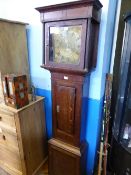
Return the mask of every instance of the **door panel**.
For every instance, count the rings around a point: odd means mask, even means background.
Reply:
[[[62,85],[57,85],[56,88],[56,115],[57,125],[57,129],[63,132],[65,132],[72,135],[74,132],[74,122],[75,106],[75,88],[71,87],[61,86]]]
[[[82,103],[82,99],[83,85],[83,77],[74,75],[68,75],[56,73],[52,73],[52,87],[53,115],[53,137],[57,139],[73,145],[75,146],[79,146],[80,144],[80,131],[81,121]],[[69,79],[64,79],[65,75]]]

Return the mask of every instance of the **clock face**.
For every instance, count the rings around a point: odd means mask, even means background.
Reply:
[[[45,24],[45,50],[44,64],[52,68],[56,68],[78,70],[82,70],[84,69],[85,59],[86,35],[87,25],[87,20],[82,19],[84,20],[76,20],[62,21],[50,22]]]
[[[49,60],[56,63],[69,64],[78,65],[80,62],[81,44],[82,29],[82,25],[76,25],[72,26],[56,26],[50,27],[49,32]]]

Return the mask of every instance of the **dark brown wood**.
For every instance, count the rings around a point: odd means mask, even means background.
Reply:
[[[5,100],[5,104],[7,105],[18,109],[29,104],[28,93],[27,80],[27,76],[25,75],[20,75],[10,74],[6,74],[8,75],[3,75],[2,79],[3,91],[4,96]]]
[[[88,72],[92,70],[92,68],[95,68],[96,67],[97,59],[97,49],[98,45],[95,43],[98,43],[98,35],[99,27],[99,23],[98,23],[94,20],[93,19],[89,19],[88,22],[87,34],[86,45],[85,63],[85,68],[86,68]]]
[[[85,167],[86,161],[84,157],[84,155],[86,154],[87,144],[86,147],[82,147],[80,151],[80,148],[74,147],[67,144],[65,144],[65,143],[55,139],[51,139],[49,142],[49,175],[81,175],[83,171],[82,172],[82,167],[85,171]],[[80,166],[83,165],[83,167]]]
[[[72,72],[76,70],[85,73],[89,72],[95,68],[96,67],[98,38],[98,32],[99,28],[100,16],[101,12],[100,9],[102,6],[99,1],[95,0],[88,0],[84,1],[80,1],[62,4],[59,4],[51,6],[37,8],[37,9],[41,14],[41,20],[43,24],[44,38],[44,42],[43,53],[44,51],[43,60],[43,66],[50,69],[58,68],[58,71],[64,69],[71,69]],[[75,25],[81,25],[82,27],[81,45],[80,52],[80,61],[78,65],[76,64],[71,64],[59,63],[59,64],[51,60],[50,61],[49,46],[49,37],[50,27],[70,26],[74,26]]]
[[[82,98],[81,100],[82,92],[82,88],[84,79],[83,76],[63,74],[56,73],[52,73],[52,89],[53,109],[53,136],[58,139],[62,140],[66,142],[76,146],[80,146],[80,134],[81,116],[81,108]]]
[[[78,7],[74,9],[75,8],[69,9],[64,9],[60,11],[54,11],[52,12],[48,11],[50,12],[41,13],[41,21],[44,22],[50,22],[56,20],[54,21],[67,20],[73,20],[77,18],[78,19],[82,19],[82,18],[86,19],[88,16],[88,18],[92,18],[99,22],[100,20],[100,14],[95,8],[94,10],[92,6],[87,6],[89,7]]]
[[[82,6],[87,6],[92,5],[98,8],[98,9],[102,8],[102,3],[101,5],[100,1],[96,0],[84,0],[80,1],[76,1],[65,3],[58,4],[52,5],[41,7],[36,8],[36,10],[41,11],[39,12],[46,11],[50,11],[55,10],[61,8],[72,8],[70,7],[75,8],[77,7],[75,6],[84,5]]]
[[[56,92],[55,90],[56,94],[56,107],[55,105],[56,109],[55,108],[56,119],[57,123],[56,124],[57,130],[63,133],[63,132],[69,134],[69,135],[73,135],[74,133],[74,116],[75,108],[74,110],[75,94],[76,96],[75,92],[76,90],[74,87],[70,87],[61,85],[56,85]],[[61,96],[64,99],[62,100],[61,101]]]
[[[69,69],[69,70],[64,68],[56,67],[48,66],[43,64],[42,66],[41,64],[41,67],[46,69],[49,70],[50,70],[50,72],[64,73],[69,74],[76,75],[80,75],[84,76],[90,73],[91,72],[86,71],[88,70],[83,70]]]
[[[90,18],[92,17],[99,21],[100,20],[100,16],[97,12],[102,6],[102,4],[97,0],[85,0],[81,1],[77,1],[66,3],[61,4],[53,5],[42,7],[36,8],[41,14],[41,20],[42,22],[45,21],[64,20],[71,19]]]

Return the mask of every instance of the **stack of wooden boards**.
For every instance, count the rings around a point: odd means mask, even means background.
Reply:
[[[7,73],[10,74],[14,73],[15,74],[25,74],[27,77],[27,79],[29,87],[30,89],[30,80],[28,58],[27,42],[26,33],[26,25],[28,24],[17,22],[0,19],[0,71],[2,75],[7,74]],[[3,94],[1,86],[1,77],[0,79],[0,101],[3,101]]]

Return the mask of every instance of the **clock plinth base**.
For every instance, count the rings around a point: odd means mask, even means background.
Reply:
[[[71,145],[67,144],[66,143],[55,139],[51,139],[50,141],[49,139],[49,175],[87,175],[86,170],[86,166],[87,148],[87,144],[85,144],[85,143],[81,145],[81,148],[75,147]]]

